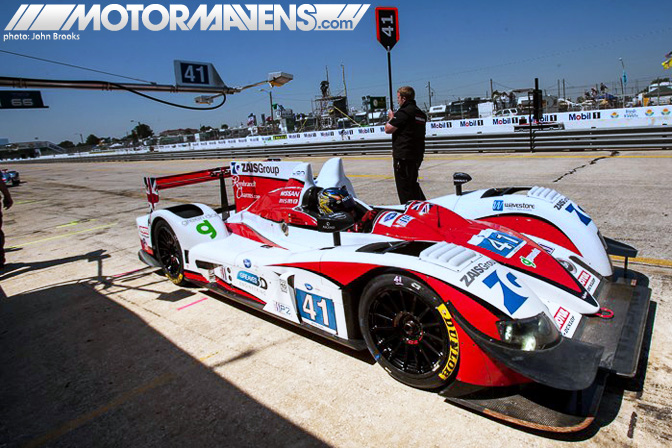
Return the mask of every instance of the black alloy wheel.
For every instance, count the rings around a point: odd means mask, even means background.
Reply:
[[[438,309],[443,303],[428,287],[421,282],[403,275],[387,274],[378,277],[371,281],[363,291],[359,312],[360,326],[368,348],[374,357],[389,374],[400,382],[423,389],[433,389],[447,384],[456,368],[459,352],[456,333],[451,319],[446,320]]]
[[[167,278],[173,283],[181,286],[187,284],[184,278],[184,266],[182,250],[178,240],[169,224],[165,221],[161,220],[156,226],[154,232],[156,244],[156,255]]]

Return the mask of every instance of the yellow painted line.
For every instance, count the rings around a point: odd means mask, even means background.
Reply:
[[[672,261],[668,260],[657,259],[642,257],[641,258],[637,257],[638,258],[629,258],[629,262],[632,262],[644,264],[652,266],[663,267],[672,267]],[[616,261],[623,262],[626,258],[619,256],[610,256],[612,261]]]
[[[161,386],[172,380],[174,376],[170,373],[166,373],[147,383],[122,394],[107,404],[100,407],[80,417],[70,421],[50,432],[27,443],[25,446],[32,448],[41,446],[66,434],[71,431],[80,427],[137,396],[157,387]]]
[[[68,227],[76,225],[90,222],[97,221],[97,219],[81,219],[83,220],[79,220],[73,221],[69,223],[56,226],[56,228],[61,228]]]
[[[109,224],[103,225],[88,229],[72,232],[67,233],[65,234],[24,243],[15,245],[9,247],[9,249],[25,247],[31,245],[45,242],[65,238],[74,235],[106,228],[112,227],[118,224],[117,222]]]
[[[198,360],[202,362],[218,354],[219,353],[218,351],[213,353],[212,353],[201,358]]]
[[[14,204],[17,205],[33,203],[42,202],[45,200],[25,200],[21,201],[15,201]]]

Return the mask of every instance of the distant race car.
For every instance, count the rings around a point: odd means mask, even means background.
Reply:
[[[368,349],[376,361],[395,379],[410,386],[435,391],[453,403],[513,423],[547,431],[570,432],[586,428],[593,421],[608,373],[632,378],[637,370],[650,299],[647,277],[627,269],[627,259],[636,255],[634,248],[602,237],[589,215],[571,200],[553,190],[540,187],[493,188],[461,194],[462,184],[470,180],[467,174],[455,173],[456,194],[427,201],[412,201],[402,206],[372,207],[358,199],[339,158],[325,163],[316,179],[308,163],[272,161],[258,162],[234,161],[227,167],[144,180],[151,212],[136,219],[141,243],[140,258],[149,265],[160,267],[174,284],[196,284],[355,349]],[[220,179],[221,211],[197,202],[157,210],[159,190]],[[352,196],[352,210],[326,214],[318,212],[326,190],[336,188]],[[614,268],[608,254],[625,256],[626,268]],[[231,178],[235,205],[230,207],[224,179]]]
[[[3,182],[7,185],[15,186],[20,184],[20,176],[18,172],[13,170],[8,170],[4,169],[6,170],[0,170],[2,177]]]

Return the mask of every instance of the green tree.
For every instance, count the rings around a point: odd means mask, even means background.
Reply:
[[[94,146],[98,144],[100,140],[101,139],[93,134],[89,134],[86,139],[85,142],[86,145],[90,146]]]
[[[135,139],[143,139],[154,136],[154,132],[149,125],[139,122],[137,126],[131,131]]]
[[[60,146],[62,148],[71,148],[75,147],[75,145],[72,141],[66,140],[61,142],[57,145]]]

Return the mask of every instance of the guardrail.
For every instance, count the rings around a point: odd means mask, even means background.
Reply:
[[[497,134],[477,134],[434,137],[428,137],[426,141],[426,153],[478,152],[530,152],[559,151],[672,149],[672,127],[658,126],[651,127],[606,128],[585,130],[548,130],[531,132],[526,131]],[[110,154],[93,156],[45,157],[29,160],[34,163],[55,162],[132,161],[195,159],[224,159],[270,157],[297,157],[347,155],[389,154],[391,150],[391,140],[354,140],[338,142],[236,148],[176,151],[136,152]]]

